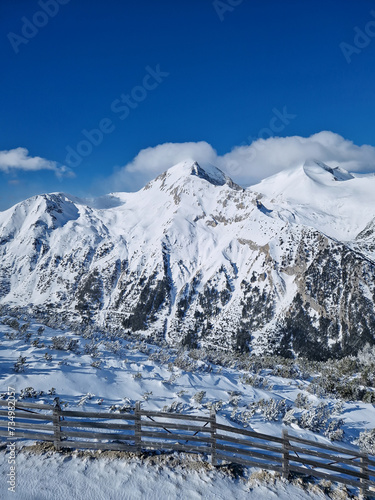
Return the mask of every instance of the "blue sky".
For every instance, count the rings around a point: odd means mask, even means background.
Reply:
[[[163,0],[159,1],[77,0],[2,0],[0,4],[0,53],[2,62],[0,104],[0,211],[36,193],[62,191],[81,196],[102,194],[107,191],[136,189],[183,154],[213,161],[246,184],[301,160],[306,151],[324,161],[339,162],[358,170],[375,171],[374,75],[375,35],[375,4],[369,1],[249,0]],[[305,143],[298,141],[280,142],[277,137],[311,138]],[[280,161],[271,165],[269,151],[276,157],[281,146]],[[68,157],[67,150],[78,150],[86,156]],[[144,148],[152,148],[142,156],[136,156]],[[88,145],[84,130],[94,144]],[[258,140],[258,147],[250,149],[252,142]],[[106,132],[89,133],[99,128]],[[239,151],[244,163],[239,165]],[[229,156],[236,146],[235,155]]]

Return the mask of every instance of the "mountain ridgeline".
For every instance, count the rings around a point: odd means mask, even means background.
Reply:
[[[169,169],[136,193],[116,193],[90,201],[59,193],[36,196],[0,213],[0,307],[4,310],[23,311],[55,325],[94,325],[116,335],[140,333],[150,340],[166,340],[169,344],[193,347],[210,347],[322,359],[356,353],[365,343],[375,343],[375,206],[373,200],[375,176],[350,174],[343,169],[312,161],[276,175],[244,190],[217,168],[188,160]]]

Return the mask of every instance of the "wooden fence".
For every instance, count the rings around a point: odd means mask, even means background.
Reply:
[[[9,407],[0,410],[0,436],[10,441],[21,439],[51,441],[58,451],[62,448],[130,451],[138,453],[151,450],[173,450],[194,453],[202,453],[210,455],[212,464],[217,465],[220,460],[279,472],[286,478],[293,472],[325,479],[359,488],[364,496],[375,493],[375,458],[359,452],[328,444],[320,443],[295,436],[283,429],[281,438],[217,423],[215,412],[211,411],[210,415],[191,415],[142,410],[139,401],[131,413],[113,413],[63,410],[58,403],[51,405],[16,401],[14,407],[10,406],[8,401],[0,401],[0,407]]]

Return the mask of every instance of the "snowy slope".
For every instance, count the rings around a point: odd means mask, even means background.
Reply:
[[[281,211],[282,216],[288,220],[310,226],[340,241],[351,241],[375,218],[375,203],[374,199],[375,187],[375,174],[364,175],[352,174],[339,167],[333,169],[321,162],[310,161],[295,169],[283,171],[247,189],[264,195],[264,199]]]
[[[266,484],[253,484],[247,477],[235,480],[217,470],[209,470],[202,465],[200,469],[196,461],[193,467],[167,465],[163,467],[141,463],[135,459],[131,460],[102,458],[96,459],[54,455],[34,455],[30,453],[19,453],[17,459],[17,484],[15,493],[6,490],[5,475],[9,469],[4,452],[0,452],[0,462],[1,492],[3,500],[64,500],[68,499],[81,500],[153,500],[157,499],[174,500],[194,500],[205,499],[226,500],[230,499],[243,500],[268,500],[272,498],[283,500],[316,500],[324,498],[333,498],[323,493],[323,488],[315,488],[315,492],[310,493],[297,486],[292,485],[280,480]]]
[[[375,427],[375,409],[373,405],[358,401],[346,402],[338,412],[333,411],[338,401],[332,398],[322,399],[307,391],[311,382],[305,379],[283,377],[270,374],[269,370],[228,368],[190,358],[190,363],[180,368],[174,351],[129,341],[106,341],[98,338],[82,339],[69,330],[61,331],[48,328],[41,332],[39,323],[28,325],[23,335],[17,334],[15,329],[1,322],[6,318],[0,318],[0,374],[1,386],[5,392],[8,386],[15,388],[17,399],[26,388],[38,392],[45,391],[35,399],[26,396],[23,401],[52,403],[56,393],[60,397],[63,408],[107,412],[141,400],[143,409],[160,410],[175,407],[174,411],[192,414],[208,414],[210,404],[217,404],[217,422],[238,427],[245,427],[270,435],[280,436],[283,424],[281,415],[271,421],[258,410],[245,424],[239,421],[238,415],[250,413],[251,405],[273,398],[278,401],[284,400],[298,412],[296,400],[301,392],[308,398],[310,407],[316,407],[323,402],[329,406],[333,420],[343,419],[344,441],[339,445],[357,449],[353,444],[362,430]],[[186,463],[172,465],[178,458],[152,463],[144,458],[93,458],[53,454],[49,450],[38,456],[17,451],[17,494],[10,497],[5,490],[6,475],[9,471],[6,454],[3,449],[0,453],[0,496],[5,499],[11,498],[37,500],[51,498],[51,489],[56,500],[68,497],[87,500],[105,498],[116,500],[146,498],[265,498],[315,498],[314,494],[280,481],[257,485],[250,482],[248,476],[251,471],[247,471],[243,479],[232,480],[209,466],[199,467],[200,458],[190,459],[191,467]],[[329,444],[330,440],[324,435],[293,424],[289,427],[291,433],[316,441]],[[79,341],[76,351],[58,350],[53,347],[53,337]],[[27,359],[24,372],[14,373],[13,366],[20,354]],[[245,382],[244,376],[261,377],[265,380],[261,385]],[[194,401],[194,395],[199,391],[205,391],[201,402]],[[100,361],[100,366],[94,367],[92,361]],[[47,394],[50,388],[55,388],[55,394]],[[32,335],[25,341],[25,332]],[[97,347],[88,351],[85,346]]]
[[[212,165],[199,165],[191,159],[171,168],[136,193],[115,193],[90,202],[59,193],[33,197],[0,214],[0,305],[27,311],[52,324],[96,325],[115,332],[140,332],[149,337],[192,346],[218,345],[224,348],[266,350],[287,355],[293,353],[324,358],[334,354],[356,351],[366,342],[374,342],[375,314],[373,305],[375,293],[372,222],[375,216],[370,196],[375,177],[358,178],[340,169],[332,170],[322,164],[308,164],[296,170],[281,173],[246,191]]]

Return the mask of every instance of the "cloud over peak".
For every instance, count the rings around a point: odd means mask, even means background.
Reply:
[[[223,155],[218,155],[215,149],[205,141],[178,143],[166,143],[141,150],[133,160],[119,170],[112,176],[111,181],[114,190],[120,190],[136,183],[140,187],[160,173],[181,161],[190,158],[202,163],[212,163],[221,169],[238,183],[244,186],[254,184],[267,177],[287,168],[297,167],[312,159],[321,161],[332,167],[339,165],[347,170],[355,172],[364,172],[375,171],[375,147],[368,145],[357,146],[352,142],[333,132],[323,131],[307,137],[296,136],[286,137],[273,137],[266,139],[259,139],[249,144],[234,147],[231,151]]]

